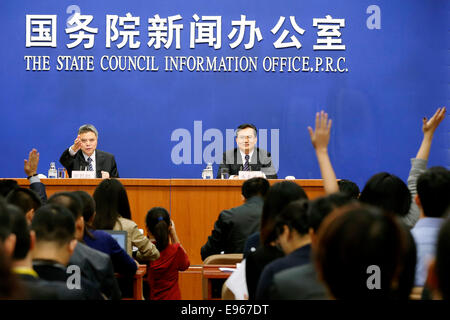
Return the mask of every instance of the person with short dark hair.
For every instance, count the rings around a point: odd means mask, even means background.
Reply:
[[[316,268],[311,260],[309,263],[281,271],[274,275],[268,298],[271,300],[319,300],[328,299],[326,289],[322,283],[318,280]],[[311,245],[313,252],[317,246],[317,234],[322,221],[334,210],[352,202],[351,197],[347,194],[339,192],[317,198],[311,201],[308,208],[308,218],[309,234],[311,241]]]
[[[445,211],[450,205],[450,171],[442,167],[432,167],[420,175],[417,181],[417,194],[415,198],[418,207],[420,211],[420,216],[419,220],[411,230],[411,232],[415,240],[417,248],[417,261],[415,281],[415,286],[421,287],[424,286],[427,275],[428,264],[435,255],[436,242],[439,230],[443,222],[443,218]]]
[[[413,285],[413,277],[409,282],[401,281],[401,274],[408,269],[414,269],[416,265],[410,265],[407,257],[409,250],[408,230],[402,225],[394,214],[384,212],[379,208],[366,205],[355,204],[338,209],[326,218],[320,227],[318,235],[318,245],[314,256],[319,276],[326,286],[331,298],[338,299],[408,299]]]
[[[60,158],[60,162],[66,169],[70,178],[72,175],[72,170],[87,170],[96,172],[96,178],[114,177],[118,178],[119,176],[115,160],[114,155],[97,149],[98,135],[97,129],[91,124],[85,124],[79,128],[77,137],[74,142],[74,144],[64,151]]]
[[[182,246],[176,232],[174,223],[171,219],[167,210],[161,207],[154,207],[147,212],[146,219],[146,225],[149,232],[154,236],[157,249],[160,253],[160,257],[156,260],[149,262],[147,275],[150,292],[150,300],[181,300],[181,294],[178,283],[179,272],[188,269],[190,265],[190,261],[186,252]]]
[[[37,194],[32,190],[24,188],[16,188],[9,193],[6,199],[8,203],[18,206],[25,214],[27,220],[30,225],[35,211],[41,206],[41,200]]]
[[[339,191],[350,195],[352,199],[358,199],[360,194],[360,190],[358,186],[355,182],[346,179],[342,179],[338,181]]]
[[[423,139],[415,158],[411,159],[411,168],[408,180],[408,186],[413,196],[413,201],[411,205],[411,210],[418,219],[411,231],[417,246],[417,261],[415,279],[415,285],[420,287],[424,286],[427,274],[428,264],[434,256],[437,237],[442,222],[445,211],[450,204],[450,197],[448,196],[450,188],[450,172],[446,169],[442,167],[434,167],[426,170],[427,163],[434,134],[439,125],[445,116],[446,108],[439,108],[430,119],[424,118],[422,122]]]
[[[270,187],[269,182],[263,178],[252,178],[244,182],[242,186],[241,192],[245,202],[241,205],[221,212],[206,243],[201,249],[201,255],[203,261],[210,255],[224,253],[243,253],[245,242],[249,235],[259,230],[262,210],[265,196]]]
[[[259,246],[253,250],[250,249],[245,256],[246,260],[246,281],[250,300],[255,300],[257,285],[262,271],[267,264],[276,259],[285,255],[276,245],[277,234],[275,231],[275,226],[276,218],[285,207],[292,201],[304,199],[308,199],[306,194],[302,187],[291,181],[284,181],[274,184],[268,191],[264,202],[259,233],[251,235],[247,241],[246,247],[249,248],[252,242],[259,241]]]
[[[277,217],[274,229],[277,235],[277,242],[286,256],[275,260],[265,266],[259,279],[256,294],[256,300],[263,300],[268,299],[269,295],[269,290],[275,274],[283,270],[302,265],[310,262],[311,246],[311,239],[309,233],[308,214],[307,216],[308,204],[308,200],[300,200],[289,203]]]
[[[12,224],[12,232],[16,237],[16,242],[12,258],[12,271],[18,278],[20,283],[23,287],[23,294],[22,299],[33,300],[62,300],[81,299],[82,297],[75,291],[68,290],[66,283],[55,281],[52,282],[39,278],[39,276],[33,268],[32,258],[36,240],[34,231],[30,230],[26,217],[20,208],[10,204],[8,206]]]
[[[91,248],[82,242],[85,231],[85,223],[82,214],[83,209],[81,200],[78,195],[72,192],[61,192],[52,195],[47,202],[50,204],[58,204],[68,209],[71,213],[75,222],[75,237],[78,241],[73,254],[70,259],[70,264],[79,266],[83,275],[92,282],[98,285],[101,292],[109,299],[120,299],[120,290],[114,275],[114,271],[111,259],[107,254]]]
[[[230,176],[230,179],[237,178],[239,171],[262,171],[265,175],[267,179],[277,179],[277,170],[273,167],[270,153],[265,150],[259,148],[255,148],[257,141],[257,128],[252,124],[241,124],[236,131],[236,142],[238,147],[223,153],[223,159],[219,167],[217,175],[217,179],[221,178],[222,171],[225,169]]]
[[[77,244],[75,237],[75,221],[70,211],[64,207],[58,204],[49,204],[42,207],[37,210],[32,221],[31,228],[35,233],[36,237],[36,242],[35,249],[33,253],[33,269],[38,273],[39,277],[49,281],[58,281],[65,284],[68,280],[67,266]],[[71,291],[75,294],[79,295],[78,299],[85,299],[90,300],[103,299],[97,286],[88,280],[80,273],[79,275],[79,286]]]

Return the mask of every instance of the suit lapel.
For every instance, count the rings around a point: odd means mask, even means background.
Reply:
[[[97,178],[101,178],[101,168],[103,168],[104,163],[105,159],[102,153],[95,150],[96,158],[96,172]]]

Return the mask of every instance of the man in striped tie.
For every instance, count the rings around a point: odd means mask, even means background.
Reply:
[[[96,177],[98,178],[119,177],[114,156],[111,154],[97,149],[98,135],[97,129],[92,124],[87,124],[80,127],[78,131],[78,135],[74,142],[74,144],[64,151],[60,159],[61,164],[66,168],[70,177],[71,177],[72,170],[87,170],[96,172]]]
[[[236,141],[238,148],[226,151],[223,155],[223,160],[219,167],[217,178],[221,178],[222,171],[227,171],[230,176],[230,179],[237,179],[238,177],[239,171],[262,171],[268,179],[276,179],[277,177],[276,171],[272,164],[270,153],[263,149],[255,148],[257,141],[257,128],[252,124],[241,124],[236,131]]]

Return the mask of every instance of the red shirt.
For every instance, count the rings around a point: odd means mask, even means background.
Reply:
[[[148,282],[150,289],[150,300],[181,300],[181,296],[178,281],[178,272],[186,270],[190,265],[189,259],[186,253],[179,243],[175,244],[169,244],[165,249],[160,252],[160,258],[154,261],[151,261],[148,266]]]

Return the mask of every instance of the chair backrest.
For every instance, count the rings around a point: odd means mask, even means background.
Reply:
[[[229,254],[218,254],[209,256],[204,260],[203,264],[205,265],[214,264],[218,264],[223,265],[221,264],[230,265],[234,265],[241,262],[243,259],[243,254],[241,253],[233,253]]]
[[[230,254],[218,254],[209,256],[203,261],[203,265],[228,265],[233,266],[239,263],[243,260],[243,253],[232,253]],[[208,281],[213,281],[210,279],[205,279],[202,271],[202,285],[203,299],[206,300],[212,293],[207,291],[211,290],[211,283],[208,283]],[[227,279],[212,279],[219,281],[224,281]]]

